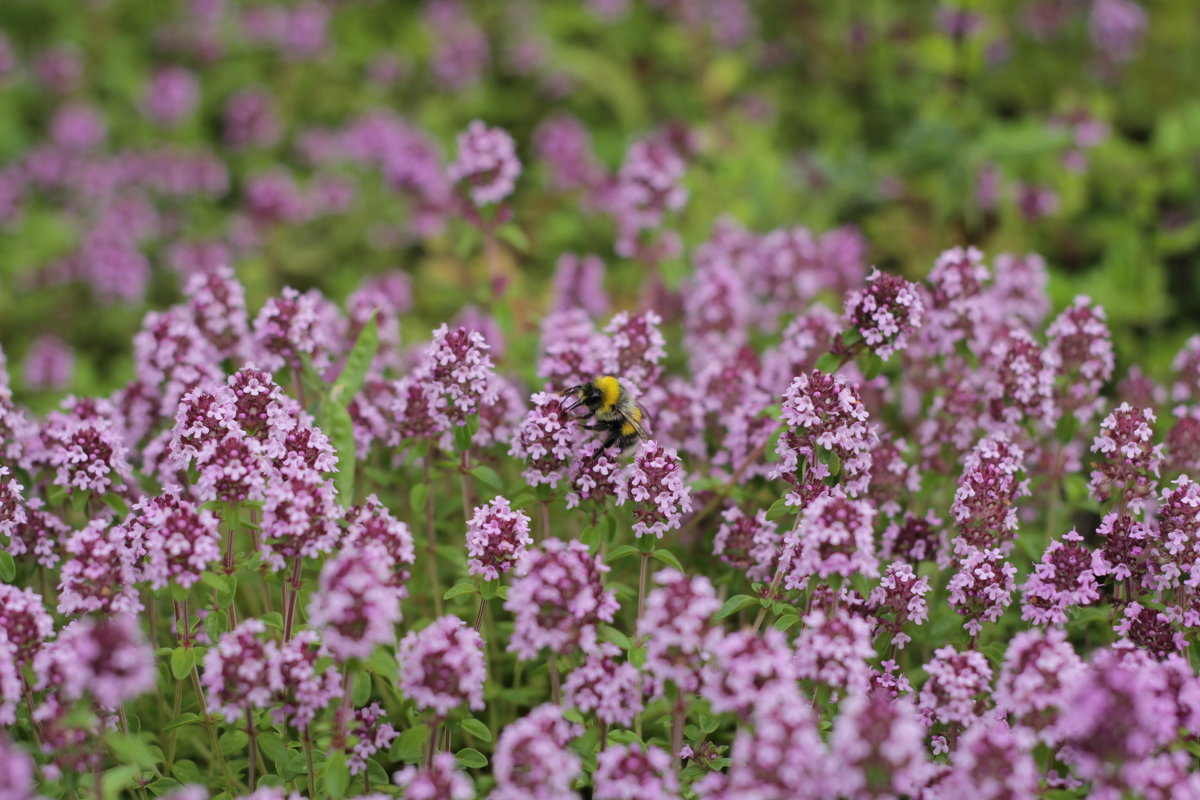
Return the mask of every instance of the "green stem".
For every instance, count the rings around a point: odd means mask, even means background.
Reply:
[[[426,500],[425,507],[427,546],[426,563],[435,610],[435,616],[440,617],[443,613],[442,595],[436,560],[436,540],[433,489],[432,472],[431,462],[434,456],[431,452],[425,456],[424,462],[426,487]]]

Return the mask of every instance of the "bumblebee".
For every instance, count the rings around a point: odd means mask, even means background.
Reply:
[[[588,410],[577,419],[583,420],[590,419],[595,420],[583,427],[589,430],[602,431],[607,433],[602,446],[606,449],[615,445],[624,452],[639,442],[650,438],[646,426],[648,415],[631,393],[617,378],[606,374],[586,383],[571,387],[560,392],[560,396],[574,398],[574,402],[564,408],[568,413],[581,406]]]

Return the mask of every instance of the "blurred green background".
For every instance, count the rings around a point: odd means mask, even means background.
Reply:
[[[625,302],[634,297],[642,267],[613,255],[613,224],[552,187],[532,145],[537,126],[555,113],[569,112],[588,126],[600,160],[615,169],[631,142],[669,124],[690,132],[694,149],[687,180],[692,198],[677,222],[686,253],[663,270],[673,284],[690,270],[688,255],[725,215],[756,231],[799,224],[821,231],[845,224],[857,225],[869,240],[871,263],[915,277],[923,276],[940,250],[973,243],[991,257],[1000,251],[1041,253],[1051,268],[1050,294],[1057,309],[1082,292],[1106,306],[1114,331],[1120,371],[1134,362],[1161,376],[1200,315],[1200,2],[1164,0],[1144,4],[1144,29],[1128,31],[1101,16],[1110,4],[1071,0],[942,3],[876,0],[836,3],[821,0],[438,3],[447,22],[437,22],[435,3],[371,2],[290,3],[4,0],[0,20],[12,62],[0,81],[0,173],[18,186],[62,106],[85,103],[99,115],[107,131],[95,159],[158,149],[212,155],[229,169],[228,187],[214,194],[146,198],[170,223],[138,243],[150,269],[145,298],[117,302],[62,274],[61,264],[82,248],[94,209],[67,191],[28,190],[7,214],[0,180],[0,336],[18,396],[37,407],[52,403],[62,390],[31,391],[18,366],[40,334],[55,333],[77,350],[71,390],[107,393],[130,377],[129,342],[146,310],[178,301],[181,281],[167,258],[173,243],[235,236],[249,176],[280,168],[304,186],[316,173],[302,150],[306,136],[380,109],[400,115],[453,155],[453,136],[475,117],[506,128],[515,136],[526,171],[518,184],[510,258],[516,269],[514,295],[536,313],[546,297],[555,261],[565,251],[602,253],[609,264],[608,282]],[[415,306],[404,324],[413,341],[480,295],[469,226],[454,221],[435,236],[403,236],[412,209],[369,169],[345,169],[357,192],[346,211],[271,227],[235,259],[252,311],[281,286],[316,287],[340,301],[367,276],[400,267],[414,280]],[[284,131],[274,144],[234,151],[223,140],[226,102],[248,86],[270,91]],[[199,108],[175,128],[156,126],[139,110],[151,74],[165,65],[184,66],[199,80]],[[325,19],[319,52],[298,55],[247,34],[248,18],[280,8]],[[461,23],[486,39],[486,52],[471,82],[448,89],[433,66]],[[40,57],[63,50],[78,57],[79,77],[67,91],[49,91],[36,77]],[[202,28],[216,53],[196,45]]]

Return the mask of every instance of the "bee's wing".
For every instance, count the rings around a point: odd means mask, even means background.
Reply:
[[[641,414],[641,420],[636,420],[629,416],[624,416],[624,420],[632,426],[640,439],[645,440],[651,439],[649,422],[650,418],[648,413],[644,406],[638,403],[637,407]]]

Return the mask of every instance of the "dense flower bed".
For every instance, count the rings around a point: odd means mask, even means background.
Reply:
[[[677,120],[624,135],[616,159],[602,158],[581,116],[511,123],[493,58],[550,98],[597,90],[627,114],[629,80],[599,86],[572,30],[654,31],[670,64],[673,36],[724,62],[697,82],[717,121],[767,126],[754,81],[719,71],[786,58],[787,13],[738,0],[522,5],[474,16],[453,0],[393,12],[429,34],[419,61],[354,41],[378,16],[349,4],[245,5],[193,0],[161,19],[120,2],[88,13],[151,30],[155,58],[124,121],[77,49],[28,37],[38,12],[10,12],[15,34],[0,37],[0,102],[48,111],[30,142],[0,139],[0,222],[27,264],[0,277],[33,298],[17,315],[44,335],[5,338],[0,360],[0,798],[75,797],[642,800],[1200,798],[1200,679],[1194,666],[1200,602],[1200,335],[1185,339],[1167,369],[1143,369],[1130,354],[1176,349],[1178,329],[1136,340],[1140,296],[1113,292],[1114,266],[1086,273],[1102,299],[1063,289],[1062,264],[1003,243],[1056,217],[1057,193],[979,163],[973,210],[931,225],[940,240],[920,264],[899,258],[879,225],[744,223],[691,210],[734,201],[714,159],[730,132]],[[1132,0],[1028,3],[1012,16],[943,7],[925,20],[967,81],[984,38],[1010,46],[1084,33],[1093,78],[1121,84],[1150,21]],[[610,374],[636,402],[628,447],[610,446],[570,390]],[[420,90],[462,113],[487,89],[495,115],[466,113],[454,140],[397,113],[384,93]],[[1110,133],[1096,118],[1056,117],[1055,163],[1079,176]],[[82,310],[81,295],[100,306],[94,341],[34,317],[45,297]],[[346,68],[370,80],[353,113],[323,95],[318,78]],[[270,58],[283,75],[262,86],[237,76],[236,58]],[[923,196],[914,188],[880,182],[898,208]],[[371,263],[343,268],[339,247],[352,239]],[[1098,188],[1062,202],[1096,210],[1106,199]],[[514,35],[536,17],[556,38]],[[299,111],[306,88],[327,111]]]

